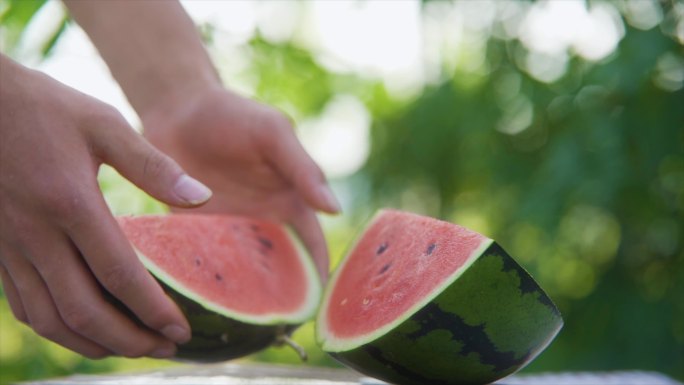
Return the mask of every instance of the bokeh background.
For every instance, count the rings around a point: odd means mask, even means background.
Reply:
[[[553,1],[183,1],[201,32],[228,87],[286,110],[296,123],[299,137],[327,174],[343,204],[344,215],[322,218],[334,266],[370,215],[380,207],[396,207],[457,222],[496,239],[530,271],[560,307],[567,323],[555,342],[524,371],[653,370],[684,380],[684,2],[668,0],[598,1],[567,0]],[[81,29],[70,20],[61,3],[53,0],[0,0],[0,42],[3,53],[118,107],[136,128],[141,124]],[[43,340],[14,320],[3,297],[0,303],[0,382],[86,373],[139,370],[179,364],[152,359],[90,361]],[[102,188],[114,214],[165,212],[166,208],[145,195],[105,166],[99,173]],[[314,345],[312,324],[305,325],[294,336],[309,351],[311,365],[337,365]],[[247,360],[297,364],[297,355],[286,349],[272,349]]]

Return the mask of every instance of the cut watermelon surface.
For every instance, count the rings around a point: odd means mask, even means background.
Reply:
[[[317,340],[323,349],[344,364],[365,374],[396,384],[443,384],[450,385],[490,383],[522,368],[533,359],[551,342],[562,326],[562,319],[556,307],[528,273],[491,239],[454,224],[396,210],[381,210],[374,217],[332,275],[318,313],[316,325]]]
[[[363,340],[365,336],[393,326],[414,308],[422,306],[439,293],[441,288],[453,282],[458,276],[493,240],[459,226],[416,215],[404,214],[401,221],[397,221],[397,217],[386,211],[374,219],[336,276],[336,280],[331,282],[332,290],[325,309],[327,332],[329,338],[341,338],[347,343],[357,343],[353,340]]]
[[[182,214],[156,216],[118,217],[119,224],[143,263],[184,313],[192,329],[191,342],[179,346],[177,358],[195,361],[221,361],[246,355],[280,342],[300,324],[313,317],[317,309],[321,293],[320,281],[313,262],[294,234],[278,224],[244,217]]]
[[[119,221],[123,230],[147,268],[161,281],[205,306],[222,314],[246,321],[261,323],[271,323],[284,320],[291,321],[302,321],[314,313],[316,305],[316,274],[310,258],[283,227],[274,223],[238,217],[194,215],[120,217]]]

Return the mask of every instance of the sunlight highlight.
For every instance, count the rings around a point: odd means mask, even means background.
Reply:
[[[382,78],[392,91],[403,92],[419,89],[423,83],[421,55],[420,26],[420,3],[413,1],[334,1],[328,2],[319,1],[308,3],[310,7],[309,22],[312,29],[308,35],[307,42],[323,55],[330,56],[352,71]]]
[[[352,174],[362,167],[365,163],[370,151],[369,132],[371,118],[363,103],[353,96],[347,95],[339,95],[327,104],[321,116],[301,123],[299,128],[303,145],[328,176],[332,178],[342,178]]]
[[[526,16],[519,30],[519,37],[523,43],[530,51],[526,65],[531,75],[541,81],[552,82],[560,78],[565,72],[568,51],[573,51],[585,59],[592,61],[598,61],[607,57],[616,49],[617,45],[624,35],[624,27],[619,14],[615,7],[609,4],[598,3],[587,9],[586,2],[579,0],[568,0],[566,1],[546,1],[536,3]]]

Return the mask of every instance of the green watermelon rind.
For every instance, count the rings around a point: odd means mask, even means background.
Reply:
[[[376,339],[394,329],[438,296],[448,287],[456,281],[479,257],[482,253],[494,243],[492,239],[484,238],[482,242],[471,254],[466,260],[461,267],[457,270],[441,284],[437,286],[427,295],[423,299],[407,310],[393,321],[374,331],[354,338],[350,338],[338,339],[331,335],[326,328],[327,322],[327,317],[328,299],[349,259],[344,259],[336,269],[324,291],[320,308],[316,322],[316,340],[323,350],[327,352],[338,352],[350,350],[365,344]],[[388,210],[379,210],[368,222],[364,228],[369,229],[377,219]],[[354,250],[356,246],[360,241],[363,235],[363,233],[357,237],[349,250]]]
[[[297,256],[304,269],[309,288],[306,291],[307,297],[297,311],[285,313],[274,313],[258,315],[253,315],[233,310],[207,300],[168,274],[132,244],[132,246],[138,257],[145,267],[154,277],[179,294],[195,302],[206,309],[228,318],[250,324],[259,325],[297,324],[305,322],[314,317],[320,302],[322,290],[321,282],[312,258],[294,231],[288,227],[284,228],[295,248]]]
[[[522,266],[494,241],[486,239],[481,246],[475,251],[449,284],[439,285],[442,291],[433,296],[422,306],[416,305],[388,327],[363,336],[363,341],[354,338],[354,344],[335,341],[330,345],[324,323],[331,292],[348,259],[344,259],[333,275],[331,283],[326,289],[316,325],[316,337],[323,350],[347,366],[367,375],[392,383],[406,385],[469,385],[490,383],[518,371],[529,363],[549,345],[563,326],[563,319],[555,304]],[[368,224],[367,230],[383,212],[379,211]]]
[[[160,281],[161,286],[180,308],[191,326],[192,334],[191,340],[186,343],[177,346],[177,351],[172,360],[196,363],[210,363],[221,362],[242,357],[262,350],[270,346],[281,344],[282,338],[290,335],[300,325],[294,324],[260,325],[242,322],[206,309],[196,302],[185,297]]]
[[[551,300],[522,267],[515,262],[498,244],[493,243],[461,277],[458,283],[448,288],[436,298],[391,331],[375,340],[350,350],[330,353],[338,361],[367,375],[392,383],[404,385],[470,385],[490,383],[516,372],[526,366],[550,344],[563,326],[561,314]]]

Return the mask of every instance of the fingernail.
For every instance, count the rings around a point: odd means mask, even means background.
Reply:
[[[210,189],[200,182],[184,173],[178,179],[174,187],[174,192],[182,199],[191,204],[197,204],[205,202],[211,197],[212,193]]]
[[[188,330],[178,325],[168,325],[161,330],[162,334],[167,338],[177,343],[183,343],[187,342],[190,338],[190,334]]]
[[[320,193],[323,200],[327,208],[330,212],[337,213],[341,211],[341,207],[339,202],[332,191],[329,186],[325,185],[321,185],[320,189]]]
[[[156,358],[169,358],[176,354],[176,348],[173,346],[164,346],[158,348],[151,353],[150,356]]]

